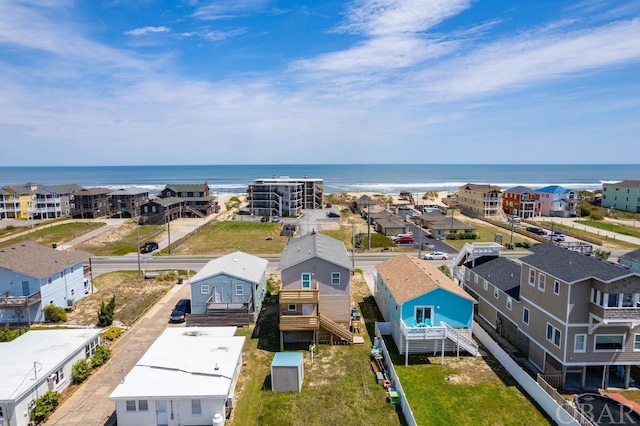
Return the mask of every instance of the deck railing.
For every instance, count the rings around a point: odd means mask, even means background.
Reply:
[[[280,323],[279,327],[281,331],[308,330],[318,330],[320,326],[320,321],[318,315],[280,315]]]

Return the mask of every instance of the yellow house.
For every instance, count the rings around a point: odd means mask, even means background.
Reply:
[[[6,186],[2,188],[5,192],[3,201],[4,213],[4,218],[27,219],[31,218],[35,207],[34,202],[35,198],[35,194],[28,186],[17,185],[19,186]]]
[[[502,211],[502,192],[500,187],[486,184],[473,184],[469,183],[460,187],[458,191],[458,200],[461,213],[473,217],[483,216],[488,217],[496,217],[500,215]]]

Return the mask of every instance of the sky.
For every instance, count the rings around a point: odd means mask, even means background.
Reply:
[[[636,0],[509,0],[371,0],[337,1],[218,0],[1,0],[0,5],[0,166],[255,164],[422,164],[640,164],[640,2]]]

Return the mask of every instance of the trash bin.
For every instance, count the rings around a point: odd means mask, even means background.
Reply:
[[[178,277],[178,279],[177,283],[179,284],[183,284],[183,277]]]
[[[52,247],[53,249],[57,249],[57,243],[52,243]]]

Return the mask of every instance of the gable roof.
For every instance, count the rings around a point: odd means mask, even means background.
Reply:
[[[268,260],[239,251],[209,261],[191,280],[191,285],[208,278],[222,274],[235,277],[242,280],[254,283],[259,283],[264,275],[268,264]]]
[[[317,233],[311,233],[289,241],[284,248],[279,263],[278,270],[280,271],[296,265],[313,258],[319,258],[342,267],[351,271],[353,270],[345,245],[340,241],[323,234]]]
[[[167,184],[163,190],[171,190],[175,192],[205,192],[209,189],[208,184]]]
[[[536,190],[536,192],[542,193],[559,194],[565,194],[573,191],[571,190],[561,186],[556,185],[553,185],[545,187]]]
[[[90,258],[92,254],[82,251],[61,251],[46,247],[30,241],[24,241],[8,247],[0,248],[0,268],[17,272],[30,276],[42,279],[71,266]]]
[[[426,261],[420,260],[406,254],[402,254],[380,263],[376,267],[377,271],[397,303],[403,303],[414,298],[439,288],[450,292],[471,301],[476,302],[473,298],[435,266]]]
[[[542,271],[569,283],[578,282],[590,278],[594,278],[604,282],[612,282],[628,276],[636,276],[640,278],[639,274],[616,264],[606,261],[600,260],[594,257],[588,256],[550,244],[537,244],[529,250],[534,253],[520,259],[520,261]]]
[[[510,260],[503,257],[489,256],[483,256],[483,257],[467,262],[464,266],[471,270],[476,274],[490,283],[514,299],[519,300],[520,286],[521,266]]]
[[[528,187],[524,186],[515,186],[504,191],[505,193],[518,194],[530,193],[532,194],[536,192],[536,191]]]
[[[631,251],[620,256],[619,255],[619,259],[622,259],[636,262],[640,262],[640,249],[636,249],[636,250]]]
[[[479,184],[467,183],[467,184],[460,187],[469,190],[474,190],[480,192],[487,192],[496,191],[501,192],[501,187],[488,184]]]
[[[69,194],[80,191],[83,189],[80,185],[76,184],[63,184],[61,185],[50,185],[46,186],[46,189],[53,192],[63,195]]]
[[[103,195],[109,194],[113,191],[111,189],[102,187],[93,187],[91,188],[84,188],[77,192],[76,193],[77,195],[82,196]]]
[[[135,195],[148,194],[149,190],[142,188],[130,187],[126,187],[128,188],[121,188],[113,191],[110,195],[115,196],[119,194],[128,195]]]

